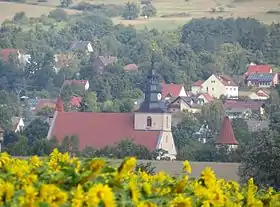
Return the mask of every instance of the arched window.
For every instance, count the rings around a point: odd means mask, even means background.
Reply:
[[[152,125],[152,119],[149,115],[149,117],[147,117],[147,126],[151,127]]]

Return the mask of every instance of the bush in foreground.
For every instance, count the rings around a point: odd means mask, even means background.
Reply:
[[[246,186],[241,187],[236,182],[217,179],[211,168],[206,168],[197,179],[188,178],[188,174],[192,171],[188,161],[184,161],[184,175],[176,178],[170,176],[163,172],[152,175],[142,171],[134,172],[136,162],[136,158],[126,158],[118,168],[114,168],[108,165],[104,160],[96,158],[82,161],[77,158],[70,158],[67,153],[63,154],[58,152],[58,150],[54,150],[48,158],[40,159],[36,156],[32,157],[28,160],[12,158],[7,154],[3,152],[0,156],[0,206],[10,207],[15,206],[26,206],[30,207],[37,206],[43,207],[70,206],[76,207],[83,206],[103,206],[107,207],[122,206],[152,207],[159,206],[182,207],[197,206],[201,207],[220,206],[236,207],[239,206],[280,206],[280,194],[272,189],[264,190],[258,190],[251,179]]]

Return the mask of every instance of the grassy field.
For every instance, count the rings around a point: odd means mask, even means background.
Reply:
[[[25,4],[24,4],[8,2],[0,2],[0,23],[7,19],[12,19],[15,14],[15,13],[24,11],[28,17],[38,17],[44,14],[48,15],[50,11],[51,11],[57,8],[50,6],[37,5]],[[79,11],[76,10],[66,9],[64,10],[69,14],[75,14],[79,12]]]
[[[215,18],[220,17],[231,17],[235,18],[240,17],[253,17],[265,23],[271,23],[274,21],[280,21],[280,0],[203,0],[152,0],[153,4],[157,9],[158,12],[157,17],[150,18],[149,20],[145,20],[142,18],[135,20],[124,20],[120,18],[113,18],[114,23],[121,23],[127,25],[134,25],[138,28],[143,28],[146,26],[149,28],[156,28],[166,30],[177,28],[193,18],[211,17]],[[1,2],[0,7],[0,21],[12,17],[16,12],[25,11],[30,16],[38,16],[47,13],[60,4],[60,0],[48,0],[48,2],[37,5],[12,4],[4,2]],[[129,1],[139,3],[139,0],[85,0],[90,3],[97,4],[123,4]],[[37,0],[28,0],[29,3],[35,3]],[[74,0],[74,3],[82,2],[83,0]],[[76,12],[72,10],[66,10],[70,13]]]

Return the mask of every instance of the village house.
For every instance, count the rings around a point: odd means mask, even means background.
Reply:
[[[152,70],[149,76],[149,82],[145,94],[145,99],[138,110],[133,113],[106,113],[84,112],[64,112],[62,99],[58,98],[55,115],[50,126],[47,138],[51,139],[55,136],[60,142],[67,136],[77,136],[79,139],[79,149],[81,150],[88,146],[97,149],[114,145],[125,139],[132,139],[137,144],[145,146],[150,150],[162,149],[168,152],[167,156],[171,159],[175,159],[177,153],[172,134],[171,128],[172,118],[166,107],[165,103],[161,99],[161,93],[158,75]]]
[[[253,63],[251,63],[248,67],[248,69],[246,73],[244,74],[246,78],[247,77],[252,74],[258,73],[259,74],[272,73],[273,71],[271,66],[267,65],[257,65]]]
[[[226,100],[223,104],[226,114],[231,118],[250,118],[250,116],[254,113],[256,113],[258,115],[264,115],[265,113],[265,102],[263,101],[245,100]]]
[[[65,80],[62,86],[62,88],[67,85],[73,85],[71,84],[75,85],[80,86],[83,88],[85,89],[83,90],[87,91],[89,88],[90,87],[89,82],[88,80],[77,80],[74,79],[70,80]]]
[[[124,70],[125,72],[129,72],[138,71],[138,68],[136,64],[129,64],[124,66]]]
[[[93,52],[93,48],[90,42],[91,41],[74,41],[71,46],[69,50],[73,52],[80,51],[80,52],[91,53]]]
[[[167,84],[163,82],[161,84],[162,89],[162,93],[163,99],[168,100],[173,97],[174,98],[179,97],[183,97],[187,96],[185,89],[183,84],[175,84],[173,83]]]
[[[222,96],[233,99],[238,98],[238,86],[232,79],[232,78],[226,75],[215,75],[213,74],[205,81],[200,80],[195,82],[192,87],[192,92],[196,94],[201,93],[206,93],[210,95],[215,98],[219,98],[218,99]]]
[[[17,133],[17,132],[21,132],[24,128],[25,125],[22,117],[17,117],[15,116],[11,118],[12,126],[12,130]]]
[[[19,49],[7,48],[5,49],[1,49],[0,52],[0,59],[5,62],[9,62],[11,56],[12,56],[16,57],[20,64],[25,65],[25,64],[30,63],[31,56],[27,54],[23,54]]]
[[[264,90],[261,89],[257,91],[252,91],[248,96],[249,99],[254,100],[268,100],[269,98],[270,97],[268,92]]]
[[[219,148],[223,146],[227,146],[228,148],[228,150],[235,150],[238,146],[238,142],[235,137],[232,126],[231,122],[228,116],[225,116],[222,124],[221,127],[220,131],[217,137],[215,143],[216,143],[216,147]]]
[[[207,104],[213,102],[215,100],[214,97],[207,93],[203,93],[199,95],[198,94],[197,100],[198,98],[198,104],[203,105],[203,104]]]
[[[59,54],[55,54],[54,57],[54,63],[55,61],[54,68],[55,72],[57,73],[59,72],[61,68],[69,66],[69,65],[73,58],[74,57],[72,53],[61,53]]]
[[[196,102],[198,102],[197,98],[196,100],[190,97],[183,96],[179,96],[176,98],[174,98],[170,100],[167,106],[169,112],[174,113],[185,112],[196,113],[200,113],[201,111],[201,105]]]
[[[30,110],[35,113],[36,113],[40,110],[44,108],[50,108],[55,109],[56,105],[56,99],[30,99],[29,102],[30,106]]]
[[[250,86],[254,87],[263,88],[275,87],[279,80],[278,79],[278,73],[253,73],[249,75],[248,76],[246,79],[247,85]]]
[[[105,68],[107,65],[111,65],[117,63],[118,59],[117,57],[111,56],[99,56],[94,60],[93,65],[93,67],[95,71],[101,74],[103,73]]]

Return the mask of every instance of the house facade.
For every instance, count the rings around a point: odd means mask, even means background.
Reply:
[[[218,99],[222,96],[226,96],[228,98],[238,98],[238,86],[229,76],[223,75],[215,75],[213,74],[205,81],[201,84],[201,88],[200,90],[202,93],[206,93],[210,95],[215,98],[219,98]]]
[[[195,113],[200,113],[201,111],[201,105],[199,104],[191,98],[189,97],[178,97],[170,101],[170,102],[167,107],[169,112],[174,113],[186,112]]]
[[[255,73],[248,75],[248,76],[246,80],[248,86],[256,87],[260,88],[264,88],[275,87],[278,83],[278,73]]]
[[[168,152],[167,156],[171,159],[176,159],[177,153],[171,129],[172,117],[168,111],[165,104],[161,99],[161,92],[159,82],[159,78],[153,69],[149,77],[149,83],[145,95],[145,99],[141,104],[140,108],[135,113],[106,113],[84,112],[64,112],[62,100],[59,98],[57,103],[55,115],[50,126],[47,138],[49,139],[56,137],[61,142],[65,136],[75,136],[79,137],[79,149],[81,150],[88,146],[92,147],[96,149],[114,145],[125,139],[132,139],[137,144],[145,146],[150,150],[162,149]]]
[[[12,123],[13,131],[17,133],[17,132],[21,132],[24,128],[25,125],[22,117],[12,117],[11,121]]]

